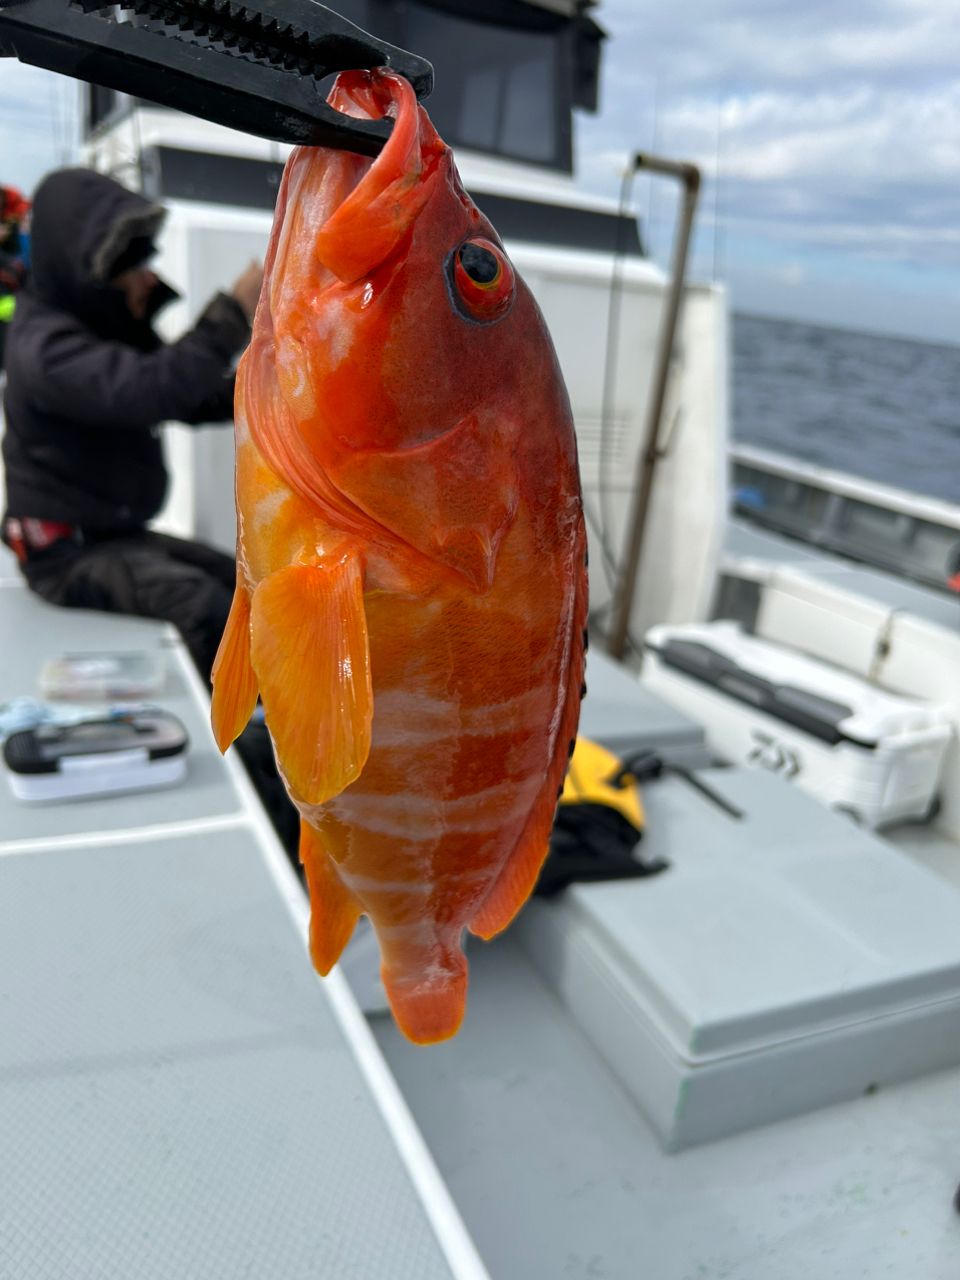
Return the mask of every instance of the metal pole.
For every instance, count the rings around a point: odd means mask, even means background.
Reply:
[[[635,169],[672,176],[683,182],[684,190],[679,228],[676,235],[672,277],[666,312],[661,328],[640,454],[638,458],[633,504],[629,524],[629,536],[620,591],[608,645],[610,654],[618,660],[624,658],[646,523],[648,516],[656,464],[659,456],[659,437],[664,404],[668,387],[671,359],[682,297],[690,238],[702,176],[697,166],[640,152],[634,159]]]

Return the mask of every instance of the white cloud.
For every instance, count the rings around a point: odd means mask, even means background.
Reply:
[[[751,272],[752,288],[785,286],[802,266],[809,289],[817,274],[800,254],[816,254],[821,272],[831,254],[831,278],[839,282],[887,275],[891,287],[906,287],[904,272],[914,271],[916,290],[937,292],[952,307],[960,290],[960,26],[956,0],[813,0],[788,5],[779,0],[689,0],[682,6],[637,5],[634,0],[607,0],[597,15],[614,36],[607,44],[606,95],[601,116],[580,122],[581,153],[590,156],[583,178],[598,190],[614,193],[617,179],[604,160],[647,146],[700,163],[706,180],[700,223],[701,269],[719,179],[719,231],[737,246],[727,262],[731,274]],[[638,209],[654,208],[652,239],[662,257],[669,243],[674,197],[639,193]]]
[[[960,60],[960,32],[954,0],[812,0],[787,4],[780,0],[688,0],[682,5],[638,5],[635,0],[605,0],[597,16],[619,39],[645,55],[643,60],[621,65],[616,73],[621,86],[637,75],[655,76],[680,88],[693,85],[714,86],[719,80],[782,81],[786,79],[814,83],[840,75],[865,73],[869,77],[891,72],[901,76],[916,71],[953,73]]]
[[[13,184],[29,192],[45,171],[72,158],[77,132],[79,89],[76,82],[11,59],[3,59],[0,63],[0,182]]]
[[[773,269],[770,274],[772,278],[787,286],[795,286],[804,283],[808,277],[808,271],[801,262],[787,262]]]
[[[628,154],[646,148],[699,161],[706,180],[699,221],[697,270],[709,270],[717,255],[733,277],[753,269],[753,280],[786,290],[790,275],[812,293],[817,274],[803,255],[833,255],[830,278],[839,282],[874,272],[913,270],[924,296],[937,287],[952,308],[960,291],[960,27],[956,0],[691,0],[671,5],[603,0],[596,15],[612,36],[605,49],[601,115],[577,121],[579,173],[587,187],[615,196]],[[45,170],[62,161],[76,125],[79,90],[74,83],[5,59],[0,68],[0,179],[29,189]],[[659,257],[669,252],[675,195],[663,181],[637,180],[635,205],[654,222],[647,230]],[[724,258],[724,239],[737,247]]]

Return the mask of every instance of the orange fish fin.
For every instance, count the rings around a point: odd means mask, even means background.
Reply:
[[[338,873],[335,863],[326,852],[320,834],[301,818],[299,854],[306,876],[311,906],[310,935],[310,950],[314,966],[321,975],[326,976],[337,961],[353,932],[361,911],[359,902],[349,891]]]
[[[252,662],[259,683],[267,726],[275,745],[280,768],[294,799],[309,804],[320,804],[338,794],[361,774],[370,749],[373,698],[361,568],[357,555],[343,550],[320,558],[313,564],[293,564],[267,577],[256,588],[251,606]]]
[[[391,971],[385,963],[381,969],[381,975],[395,1021],[405,1036],[416,1044],[432,1044],[451,1038],[458,1032],[465,1014],[468,980],[467,964],[462,952],[458,947],[445,956],[443,972],[425,979],[421,969],[414,969],[412,978],[408,979]]]
[[[574,563],[584,567],[579,571],[572,616],[571,649],[567,672],[567,685],[563,714],[544,785],[518,842],[490,891],[468,925],[470,933],[488,940],[507,927],[531,894],[549,850],[549,840],[564,779],[575,741],[584,687],[585,648],[588,596],[585,562],[585,546],[578,540]]]
[[[535,808],[521,838],[484,902],[469,923],[469,932],[487,941],[506,928],[518,913],[531,894],[549,850],[549,839],[555,816],[557,803],[555,786],[551,781],[538,798]]]
[[[224,752],[246,727],[254,710],[258,694],[258,687],[250,656],[250,604],[246,589],[238,584],[213,666],[211,676],[213,687],[211,717],[215,739],[220,750]]]

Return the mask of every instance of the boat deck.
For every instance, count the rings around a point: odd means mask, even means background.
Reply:
[[[39,806],[20,805],[0,779],[0,1277],[4,1280],[98,1280],[176,1276],[180,1280],[315,1280],[318,1276],[422,1280],[486,1274],[342,976],[319,983],[304,952],[307,903],[238,762],[219,758],[207,722],[206,696],[177,637],[158,623],[49,608],[8,577],[0,595],[0,700],[35,692],[41,662],[60,653],[162,648],[169,674],[160,704],[184,720],[191,737],[188,780],[175,789]]]
[[[471,992],[466,1024],[456,1040],[424,1052],[406,1043],[386,1016],[372,1020],[373,1029],[490,1272],[500,1280],[595,1280],[775,1280],[922,1277],[926,1280],[954,1280],[960,1270],[960,1221],[950,1205],[960,1177],[960,1069],[942,1072],[674,1154],[666,1154],[649,1124],[563,1005],[543,983],[513,931],[500,941],[470,948]],[[671,811],[690,802],[684,783],[669,779],[644,790],[651,854],[670,841]],[[670,846],[671,857],[679,863],[684,850]]]
[[[172,661],[164,704],[186,721],[193,737],[190,784],[171,792],[28,810],[0,790],[0,998],[4,1021],[0,1057],[0,1278],[66,1280],[118,1276],[299,1280],[318,1277],[492,1276],[499,1280],[796,1280],[800,1276],[954,1280],[960,1270],[960,1221],[950,1205],[960,1174],[960,1069],[944,1072],[675,1154],[665,1154],[644,1116],[523,952],[520,929],[489,945],[470,945],[471,993],[466,1026],[453,1042],[423,1050],[407,1043],[385,1015],[362,1019],[341,977],[316,982],[303,955],[304,898],[235,760],[220,761],[205,733],[205,696],[174,636],[148,622],[50,610],[12,584],[0,591],[0,698],[31,691],[42,659],[58,651],[162,645]],[[585,725],[623,747],[661,735],[665,746],[695,752],[702,736],[670,709],[647,709],[631,738],[642,690],[595,655]],[[671,838],[671,813],[691,800],[685,782],[671,776],[645,789],[649,854]]]
[[[387,1016],[372,1018],[373,1029],[491,1273],[504,1280],[605,1277],[614,1280],[795,1280],[802,1276],[953,1280],[960,1270],[960,1221],[950,1204],[960,1177],[960,1069],[878,1089],[869,1095],[668,1155],[638,1107],[528,958],[523,916],[505,938],[470,947],[471,993],[466,1025],[455,1040],[425,1052],[405,1043]],[[718,858],[736,857],[737,841],[716,825],[726,822],[680,778],[667,777],[644,788],[645,854],[680,864],[686,855],[676,833],[690,829],[691,808],[699,808],[697,853],[712,845]],[[616,708],[618,732],[632,711],[639,746],[652,719],[642,711],[649,694],[593,652],[587,684],[605,707]],[[783,787],[794,808],[819,807],[784,782],[765,775],[758,779],[769,827],[770,788]],[[749,803],[750,773],[737,769],[738,803]],[[938,847],[926,849],[931,870],[952,869]],[[593,734],[612,728],[587,710]]]

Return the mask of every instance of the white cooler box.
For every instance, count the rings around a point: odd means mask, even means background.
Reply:
[[[702,625],[658,626],[647,632],[643,683],[704,725],[709,745],[733,761],[766,768],[790,779],[824,803],[873,828],[928,816],[936,798],[944,756],[953,732],[949,709],[883,691],[857,676],[796,651],[746,634],[738,624],[720,621]]]

